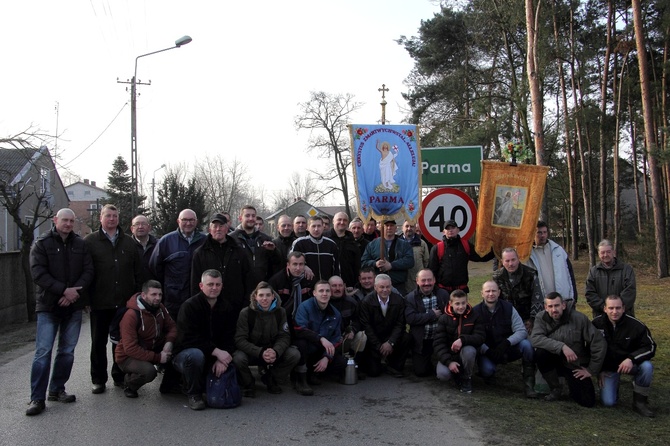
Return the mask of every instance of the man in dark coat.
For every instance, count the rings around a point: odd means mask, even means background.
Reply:
[[[65,385],[70,376],[74,360],[74,351],[79,337],[82,318],[82,310],[88,303],[88,288],[94,277],[93,262],[83,240],[72,231],[76,217],[72,210],[64,208],[53,218],[54,228],[39,238],[32,247],[30,254],[31,274],[37,287],[36,310],[37,317],[36,348],[31,373],[31,400],[25,415],[36,415],[44,411],[47,388],[49,401],[69,403],[75,401],[75,395],[66,394]],[[58,351],[54,362],[53,373],[50,378],[52,351],[57,333],[59,334]]]

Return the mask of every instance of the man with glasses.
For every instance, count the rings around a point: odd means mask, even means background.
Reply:
[[[181,304],[190,297],[190,285],[192,254],[205,242],[205,235],[198,230],[198,220],[194,211],[190,209],[185,209],[180,212],[177,222],[179,226],[176,230],[164,235],[157,244],[150,259],[150,268],[155,278],[163,284],[164,296],[164,303],[173,318],[177,318]]]

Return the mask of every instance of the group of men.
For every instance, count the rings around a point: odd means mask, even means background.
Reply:
[[[262,231],[263,225],[252,205],[241,208],[236,229],[230,216],[220,212],[210,217],[207,234],[199,232],[197,215],[188,208],[179,213],[178,228],[157,240],[152,236],[149,220],[143,215],[133,217],[130,236],[120,228],[117,208],[108,204],[101,210],[100,229],[83,239],[72,232],[75,215],[70,209],[61,209],[54,219],[54,228],[38,239],[31,252],[31,269],[38,288],[36,353],[31,374],[31,401],[26,413],[33,416],[45,410],[45,400],[69,403],[77,399],[66,391],[84,306],[91,306],[91,377],[93,394],[104,393],[108,379],[107,344],[111,328],[118,324],[119,343],[112,343],[112,380],[130,398],[136,398],[141,387],[157,377],[157,367],[164,370],[161,393],[186,392],[189,407],[197,411],[206,408],[202,397],[206,375],[219,376],[235,366],[246,397],[256,396],[255,378],[248,366],[255,365],[269,393],[282,393],[281,385],[290,377],[300,395],[312,395],[326,373],[342,378],[348,354],[360,364],[360,379],[385,373],[402,377],[407,356],[411,356],[415,375],[456,379],[462,391],[472,392],[471,377],[476,362],[483,377],[492,383],[497,365],[522,358],[526,396],[534,397],[536,363],[552,390],[547,399],[561,395],[551,370],[562,372],[565,364],[586,364],[581,352],[563,350],[551,342],[540,348],[542,335],[550,341],[569,331],[565,321],[579,316],[563,299],[577,300],[573,273],[562,248],[538,233],[532,259],[534,268],[521,264],[514,249],[503,250],[502,267],[482,289],[482,302],[473,308],[468,305],[468,261],[489,261],[494,255],[478,256],[471,242],[460,239],[456,222],[446,221],[443,240],[430,249],[412,224],[405,222],[400,235],[394,220],[383,220],[379,228],[339,212],[331,219],[318,216],[278,217],[278,237],[273,239]],[[608,274],[614,270],[623,283],[634,286],[633,270],[618,261],[603,245],[602,263],[592,269],[587,286],[587,299],[600,314],[616,304],[600,296],[602,285],[613,294],[622,294],[619,319],[609,324],[639,324],[628,312],[631,291],[616,293]],[[612,373],[643,373],[635,392],[637,408],[645,408],[651,374],[649,361],[654,350],[649,357],[637,356]],[[605,355],[592,335],[589,365],[575,369],[571,386],[598,372]],[[618,376],[605,379],[609,403],[615,402]],[[57,333],[60,340],[50,380],[51,353]],[[551,303],[554,295],[561,297],[558,307]],[[607,337],[607,323],[601,329]]]

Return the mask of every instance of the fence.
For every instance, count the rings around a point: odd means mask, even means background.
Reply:
[[[12,252],[0,252],[0,326],[27,321],[26,301],[25,300],[26,293],[24,275],[21,266],[20,251],[14,251]]]

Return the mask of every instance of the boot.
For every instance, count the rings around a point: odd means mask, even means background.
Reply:
[[[296,376],[295,387],[297,392],[301,395],[306,396],[310,396],[314,394],[314,392],[307,382],[307,372],[296,372]]]
[[[556,370],[551,370],[542,374],[548,385],[550,389],[550,393],[544,397],[544,400],[551,402],[559,400],[561,396],[562,392],[562,388],[559,379],[558,374]]]
[[[651,418],[655,417],[654,411],[653,413],[648,406],[648,396],[636,391],[633,394],[633,410],[642,416]]]
[[[536,368],[534,363],[530,362],[522,362],[522,374],[524,382],[524,393],[527,398],[538,398],[539,395],[535,392],[535,376]]]

